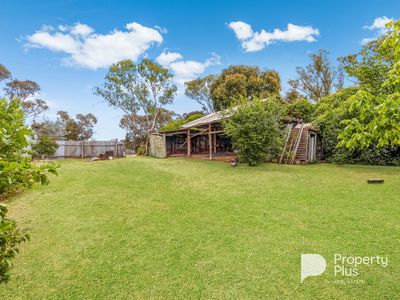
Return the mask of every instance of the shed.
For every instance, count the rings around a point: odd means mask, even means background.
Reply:
[[[182,156],[202,159],[219,160],[226,160],[235,158],[237,155],[234,150],[230,139],[225,133],[221,124],[222,119],[230,117],[228,113],[216,112],[207,115],[183,125],[177,130],[152,134],[150,140],[150,152],[152,156],[159,157]],[[315,127],[310,123],[302,123],[292,118],[287,117],[280,120],[286,125],[285,147],[282,150],[282,154],[279,160],[280,163],[308,163],[316,160],[322,156],[322,150],[317,131]]]

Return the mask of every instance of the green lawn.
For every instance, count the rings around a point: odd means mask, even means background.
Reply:
[[[399,278],[400,270],[400,168],[382,167],[318,165],[292,166],[269,164],[252,168],[245,166],[233,168],[222,162],[199,161],[180,159],[155,159],[138,157],[111,161],[91,162],[68,160],[63,162],[59,177],[52,178],[50,186],[35,188],[10,203],[10,213],[22,227],[29,228],[32,240],[22,246],[9,283],[0,287],[0,299],[42,299],[47,298],[76,299],[179,298],[183,299],[204,298],[226,299],[231,298],[288,298],[396,299],[400,294]],[[362,266],[356,283],[333,275],[333,257],[334,253],[368,256],[383,255],[389,257],[389,264],[386,269],[378,265]],[[308,278],[300,284],[300,253],[319,253],[327,259],[327,269],[323,275]],[[386,178],[384,185],[368,185],[365,179],[378,176]]]

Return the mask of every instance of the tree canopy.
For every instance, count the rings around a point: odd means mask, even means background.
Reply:
[[[185,95],[190,98],[194,100],[201,105],[203,112],[207,114],[215,112],[215,109],[211,94],[211,87],[217,77],[214,75],[209,75],[203,78],[199,78],[185,83]]]
[[[343,131],[339,136],[340,141],[339,146],[348,148],[353,150],[359,148],[394,146],[400,146],[400,62],[400,21],[388,23],[389,30],[387,34],[365,46],[359,54],[347,57],[343,59],[346,72],[357,80],[357,91],[349,100],[351,103],[349,110],[354,116],[341,122],[346,126]]]
[[[97,122],[97,118],[91,113],[85,114],[77,114],[75,118],[71,117],[66,111],[58,111],[56,121],[46,120],[39,122],[35,121],[32,125],[32,128],[36,139],[41,139],[47,137],[53,140],[76,140],[78,141],[91,139],[94,133],[94,126]]]
[[[343,84],[343,75],[341,71],[332,67],[329,61],[329,52],[325,50],[319,50],[318,52],[310,55],[311,63],[304,68],[299,66],[297,69],[297,79],[289,80],[289,84],[293,90],[297,91],[311,101],[318,102],[321,98],[330,94],[335,86],[338,89],[342,88]]]
[[[215,110],[220,110],[228,108],[235,102],[238,97],[243,97],[244,99],[251,100],[254,98],[267,98],[267,97],[279,95],[281,87],[279,74],[273,70],[268,70],[262,71],[259,67],[239,65],[240,66],[231,66],[223,70],[219,76],[214,81],[211,86],[211,95],[213,102],[213,106]]]
[[[38,97],[40,90],[39,84],[34,81],[30,80],[23,80],[13,79],[11,73],[4,65],[0,64],[0,81],[4,80],[6,81],[5,86],[3,89],[5,93],[5,97],[9,100],[16,99],[21,103],[21,107],[24,112],[27,119],[31,119],[35,120],[38,116],[49,108],[46,102]]]
[[[95,89],[95,93],[103,98],[109,106],[119,109],[124,112],[126,116],[134,116],[142,115],[144,120],[140,126],[146,131],[146,153],[151,132],[155,132],[160,115],[161,109],[167,105],[172,103],[178,89],[172,80],[172,75],[169,70],[154,62],[148,59],[143,59],[139,64],[135,64],[130,60],[124,60],[112,65],[106,75],[104,85]]]
[[[134,141],[134,147],[136,148],[146,143],[148,131],[149,130],[148,126],[147,117],[143,115],[129,114],[122,117],[120,121],[120,127],[126,130],[126,139]],[[159,131],[172,120],[175,115],[175,113],[166,109],[162,108],[159,111],[159,115],[156,121],[154,128],[155,131]],[[150,116],[151,119],[154,116]]]

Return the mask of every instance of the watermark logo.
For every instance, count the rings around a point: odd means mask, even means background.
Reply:
[[[374,256],[348,256],[340,254],[334,254],[334,276],[356,277],[360,275],[360,266],[365,265],[378,265],[384,268],[388,267],[388,257],[378,255]]]
[[[323,274],[326,268],[326,262],[324,257],[318,254],[301,254],[301,282],[303,282],[305,278],[309,277],[310,276],[317,276]]]
[[[361,271],[363,265],[376,265],[383,268],[387,267],[389,262],[388,257],[380,255],[372,256],[357,256],[338,254],[334,254],[332,262],[329,266],[333,266],[333,274],[335,278],[334,283],[343,284],[357,284],[364,283],[364,280],[359,278]],[[326,261],[324,257],[319,254],[301,254],[301,283],[309,276],[318,276],[324,273],[326,269]]]

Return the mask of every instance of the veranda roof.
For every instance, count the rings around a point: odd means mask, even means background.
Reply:
[[[227,117],[226,115],[224,116],[222,112],[219,111],[219,112],[212,113],[192,121],[184,124],[179,128],[184,129],[188,129],[193,127],[197,127],[202,125],[206,125],[211,123],[218,122]]]
[[[184,130],[192,128],[210,124],[218,122],[224,119],[228,118],[232,115],[233,111],[237,110],[239,106],[236,106],[229,109],[227,109],[223,111],[218,111],[207,115],[187,123],[183,124],[179,129],[180,130]],[[289,122],[300,122],[300,120],[296,118],[289,116],[282,116],[280,121]],[[311,123],[310,123],[306,125],[311,127]],[[260,101],[265,101],[268,99],[264,99]]]

